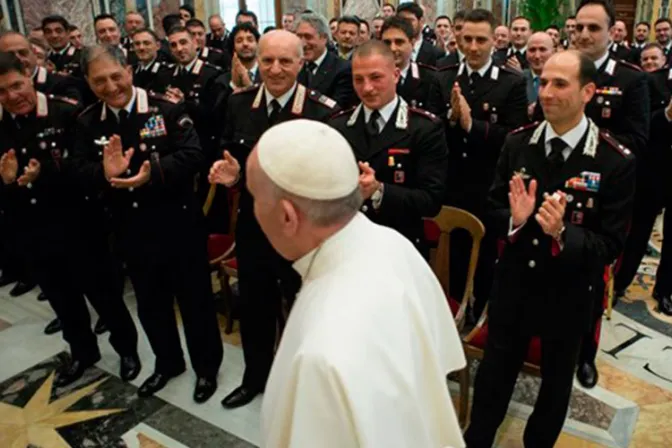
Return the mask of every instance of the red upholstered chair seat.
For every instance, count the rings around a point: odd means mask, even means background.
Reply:
[[[436,222],[428,219],[424,220],[424,235],[427,242],[437,244],[441,233],[440,229]]]
[[[232,269],[237,270],[237,258],[233,258],[228,260],[227,260],[222,264],[228,268]]]
[[[448,303],[452,313],[454,317],[456,317],[460,307],[460,302],[459,302],[451,297],[448,298]]]
[[[215,260],[223,256],[229,252],[232,248],[235,242],[234,236],[227,234],[210,234],[208,237],[208,242],[207,247],[209,260]]]

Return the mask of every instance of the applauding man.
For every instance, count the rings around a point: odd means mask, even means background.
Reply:
[[[206,401],[217,389],[217,376],[223,353],[210,282],[207,249],[207,236],[203,227],[202,204],[197,201],[193,189],[194,175],[203,166],[204,158],[192,121],[186,113],[184,103],[177,104],[132,85],[132,70],[117,47],[94,46],[84,51],[83,67],[90,86],[100,101],[83,112],[79,118],[74,149],[74,162],[77,176],[82,183],[103,196],[112,216],[116,240],[127,267],[137,298],[139,317],[156,357],[155,371],[138,390],[139,396],[149,396],[162,389],[170,379],[185,372],[185,364],[173,304],[176,297],[179,306],[192,365],[198,377],[193,398],[198,402]]]
[[[532,336],[541,337],[542,354],[541,361],[542,383],[538,398],[524,434],[524,447],[552,447],[561,431],[569,403],[574,371],[583,333],[592,322],[592,308],[604,291],[603,277],[604,267],[622,251],[633,202],[635,171],[634,156],[610,135],[602,132],[585,114],[585,108],[595,93],[596,67],[590,59],[573,50],[553,55],[543,68],[539,96],[547,121],[524,128],[508,136],[498,163],[495,181],[490,194],[493,217],[490,230],[507,242],[499,261],[489,311],[491,319],[484,358],[477,374],[471,422],[464,438],[470,448],[491,447],[498,427],[504,418],[519,370],[525,359]]]

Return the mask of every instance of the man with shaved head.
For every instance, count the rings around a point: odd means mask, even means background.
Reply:
[[[510,32],[508,27],[504,25],[500,25],[495,28],[494,34],[495,38],[495,50],[505,50],[509,48],[510,42]]]
[[[262,136],[247,163],[247,186],[254,199],[256,219],[273,246],[302,275],[303,283],[281,341],[266,388],[262,410],[261,446],[339,448],[363,446],[380,447],[465,447],[445,379],[446,374],[465,365],[458,334],[439,282],[411,244],[399,234],[374,223],[358,211],[366,194],[355,156],[346,139],[335,130],[317,121],[295,120],[271,128]],[[394,63],[391,56],[387,58],[391,74],[386,75],[386,96],[394,95]],[[390,191],[390,205],[398,193]],[[354,65],[358,58],[361,47],[355,51]]]
[[[263,391],[271,368],[276,340],[277,321],[280,316],[282,296],[291,302],[299,287],[300,279],[289,263],[273,249],[254,216],[252,197],[246,187],[245,167],[248,156],[262,134],[275,124],[299,118],[325,121],[337,110],[335,101],[296,82],[303,63],[303,47],[301,39],[292,33],[284,30],[274,30],[262,36],[258,49],[258,67],[262,82],[235,92],[228,100],[226,125],[223,136],[223,159],[216,162],[210,172],[210,182],[241,189],[241,194],[236,239],[240,294],[242,299],[241,332],[246,369],[241,384],[221,402],[227,409],[246,405]]]
[[[483,360],[476,374],[471,422],[464,436],[469,448],[492,447],[499,426],[504,419],[519,371],[526,358],[531,338],[539,336],[542,348],[541,361],[542,383],[533,411],[527,422],[521,447],[553,447],[564,423],[571,394],[574,372],[584,333],[593,323],[593,309],[602,298],[604,267],[612,262],[623,249],[633,204],[635,181],[634,155],[610,134],[601,131],[586,113],[586,108],[596,91],[597,67],[587,55],[571,50],[552,55],[543,68],[539,96],[546,120],[520,129],[508,135],[502,149],[489,199],[493,220],[489,230],[507,242],[497,265],[496,279],[489,303],[490,326]]]
[[[618,19],[611,28],[610,31],[610,35],[612,42],[610,46],[610,53],[617,59],[629,61],[631,58],[631,48],[626,40],[627,36],[627,29],[625,23]]]
[[[528,104],[532,105],[532,109],[537,99],[540,82],[540,76],[544,65],[554,52],[554,42],[552,36],[545,32],[536,32],[529,38],[526,57],[530,67],[522,72],[526,80],[527,88]]]

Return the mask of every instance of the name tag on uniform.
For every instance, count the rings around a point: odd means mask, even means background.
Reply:
[[[583,222],[584,213],[580,211],[573,211],[571,217],[571,223],[574,224],[581,225]]]

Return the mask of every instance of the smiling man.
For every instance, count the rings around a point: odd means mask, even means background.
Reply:
[[[555,51],[555,45],[552,36],[545,32],[537,32],[532,35],[529,40],[526,55],[529,65],[529,69],[524,70],[523,75],[527,84],[528,103],[532,105],[536,102],[538,96],[538,92],[540,84],[540,75],[547,60],[552,56]]]
[[[135,11],[128,11],[125,17],[124,28],[126,35],[122,38],[121,42],[123,47],[130,51],[134,49],[132,40],[132,36],[135,32],[145,28],[145,20],[143,16],[139,13]]]
[[[114,223],[115,240],[125,263],[137,298],[139,317],[156,358],[154,372],[138,389],[138,396],[148,397],[163,389],[171,379],[182,374],[186,368],[173,306],[176,298],[180,309],[191,362],[197,377],[193,399],[200,403],[207,401],[217,388],[217,378],[223,351],[209,277],[207,238],[203,225],[202,205],[193,191],[193,178],[206,160],[184,103],[175,103],[163,96],[156,96],[132,85],[132,71],[119,47],[95,46],[84,51],[84,69],[89,85],[100,101],[79,116],[73,155],[74,170],[79,181],[96,197],[105,191],[106,205]]]
[[[336,102],[296,81],[302,67],[303,45],[298,36],[283,30],[275,30],[264,34],[259,43],[258,59],[262,82],[234,93],[228,100],[226,126],[223,137],[224,159],[217,161],[211,169],[210,181],[230,187],[236,185],[241,189],[240,208],[236,236],[240,293],[243,305],[241,312],[241,332],[246,369],[241,384],[222,401],[223,407],[234,408],[246,405],[264,390],[273,359],[276,337],[277,320],[282,296],[292,301],[299,288],[300,279],[289,263],[274,250],[261,230],[255,217],[252,197],[245,187],[246,181],[244,174],[247,158],[263,133],[275,124],[303,117],[324,122],[336,111]]]
[[[47,56],[57,71],[66,72],[77,76],[81,75],[80,66],[81,51],[70,44],[68,29],[69,25],[67,21],[64,17],[57,15],[46,16],[42,21],[42,29],[45,38],[51,48]]]
[[[100,14],[94,18],[94,29],[98,42],[104,44],[121,48],[129,64],[133,65],[137,61],[137,57],[131,49],[129,50],[121,44],[121,32],[115,17],[110,14]]]
[[[494,58],[498,63],[507,65],[511,68],[521,71],[529,67],[526,56],[527,44],[532,33],[530,21],[525,17],[520,16],[515,18],[511,21],[510,34],[511,46],[505,49],[501,49],[496,52]]]
[[[509,135],[502,149],[489,199],[494,219],[488,229],[506,242],[497,266],[497,277],[489,305],[490,324],[483,360],[476,375],[470,424],[464,436],[469,448],[491,448],[497,431],[505,416],[519,371],[526,357],[531,338],[539,336],[543,350],[541,360],[542,384],[533,410],[526,425],[521,446],[550,448],[554,446],[565,420],[572,390],[573,376],[583,334],[593,324],[593,309],[602,299],[604,266],[612,261],[622,250],[633,204],[635,166],[633,154],[607,133],[602,132],[584,112],[596,90],[597,71],[592,59],[575,51],[565,51],[552,56],[543,68],[539,96],[547,119],[540,124],[530,125]],[[575,186],[591,175],[599,185],[585,189]]]
[[[325,18],[317,14],[312,13],[301,15],[298,19],[295,33],[302,40],[305,63],[298,80],[307,87],[318,91],[334,100],[343,108],[347,107],[354,103],[354,95],[350,62],[339,58],[334,54],[328,51],[327,46],[329,35],[329,29]]]
[[[191,19],[185,25],[196,41],[198,49],[198,58],[220,68],[221,70],[226,71],[230,70],[231,60],[231,56],[227,50],[221,50],[216,48],[208,47],[206,43],[206,29],[204,24],[198,19]]]
[[[134,67],[134,72],[133,81],[134,85],[149,91],[164,93],[174,69],[168,64],[159,60],[159,54],[160,46],[159,39],[154,31],[147,29],[142,29],[133,33],[132,38],[134,51],[138,60]]]
[[[444,204],[464,209],[485,220],[487,192],[492,183],[496,163],[506,136],[511,131],[527,122],[527,100],[525,80],[519,73],[494,63],[492,55],[496,22],[491,12],[483,9],[475,9],[466,14],[460,40],[465,54],[465,63],[445,68],[439,73],[441,91],[442,109],[439,116],[448,118],[446,132],[449,149],[448,182]],[[478,313],[483,308],[489,294],[491,279],[491,270],[494,265],[496,241],[489,240],[487,234],[482,246],[475,286]],[[465,278],[471,243],[469,236],[462,233],[453,243],[454,259],[451,263],[451,277],[456,278]],[[460,282],[451,282],[451,297],[462,297]]]

